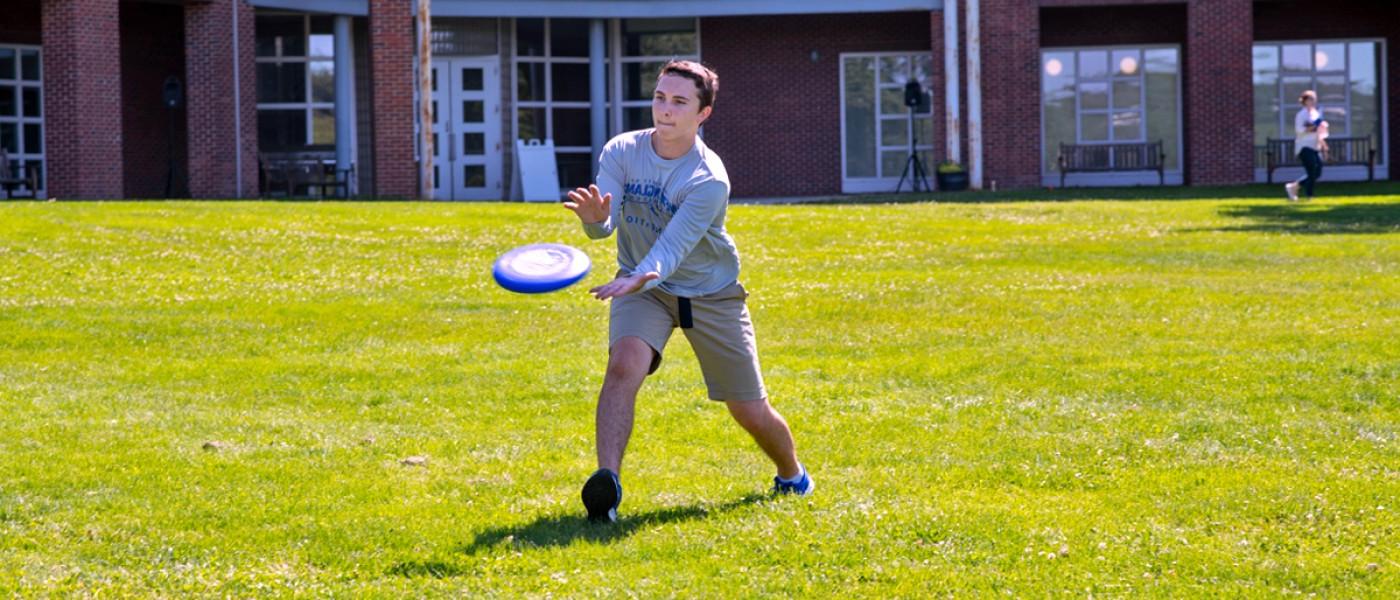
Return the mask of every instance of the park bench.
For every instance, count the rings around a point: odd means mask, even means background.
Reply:
[[[353,164],[349,170],[337,170],[334,161],[317,154],[287,153],[262,153],[258,159],[262,173],[262,196],[267,197],[282,196],[288,198],[312,196],[323,198],[337,197],[342,198],[348,197],[350,180],[354,172]]]
[[[1073,144],[1061,143],[1057,163],[1060,173],[1060,187],[1064,187],[1067,174],[1074,172],[1113,172],[1136,171],[1156,171],[1159,176],[1159,185],[1164,183],[1164,173],[1165,157],[1162,140],[1151,142],[1084,144]]]
[[[21,165],[12,162],[6,149],[0,146],[0,186],[4,189],[7,199],[15,198],[15,187],[23,186],[28,192],[27,198],[35,198],[38,190],[38,164],[31,162]]]
[[[1327,142],[1329,150],[1323,157],[1324,166],[1356,165],[1367,167],[1368,181],[1374,180],[1374,172],[1376,161],[1376,153],[1370,136],[1364,137],[1328,137]],[[1294,138],[1268,138],[1266,144],[1262,149],[1267,173],[1267,181],[1273,184],[1273,175],[1275,170],[1286,167],[1303,167],[1295,151]]]

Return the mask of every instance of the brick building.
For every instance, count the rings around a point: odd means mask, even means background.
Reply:
[[[1376,178],[1400,178],[1398,87],[1400,83],[1400,3],[1380,0],[1332,0],[1323,7],[1293,0],[879,0],[872,1],[606,0],[432,1],[433,145],[425,148],[417,131],[417,0],[7,0],[0,14],[0,140],[15,170],[39,173],[39,195],[63,198],[255,197],[269,192],[261,166],[293,156],[318,158],[330,173],[343,173],[356,197],[417,198],[421,156],[431,151],[435,169],[433,196],[440,199],[510,199],[522,197],[516,140],[550,141],[561,188],[588,181],[595,152],[610,135],[650,125],[650,89],[659,63],[673,57],[699,58],[722,77],[716,112],[702,134],[725,159],[737,196],[795,196],[893,190],[914,143],[927,166],[952,158],[970,166],[978,184],[1008,188],[1059,184],[1059,145],[1122,147],[1161,141],[1168,186],[1264,181],[1267,139],[1289,137],[1297,92],[1316,88],[1336,138],[1363,138],[1377,153]],[[1158,185],[1155,171],[1070,174],[1068,185]],[[1328,167],[1326,180],[1366,178],[1364,166]],[[918,79],[926,93],[920,107],[904,106],[904,85]],[[169,84],[178,88],[178,102],[166,104]]]

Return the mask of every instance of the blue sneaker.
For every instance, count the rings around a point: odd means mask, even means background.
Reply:
[[[586,481],[581,494],[582,500],[587,510],[589,520],[594,522],[613,523],[617,521],[617,510],[622,497],[622,488],[617,474],[607,469],[599,469]]]
[[[801,478],[795,482],[789,483],[776,476],[774,478],[774,485],[772,489],[773,493],[778,495],[793,494],[799,496],[806,496],[812,493],[815,487],[814,482],[804,468]]]

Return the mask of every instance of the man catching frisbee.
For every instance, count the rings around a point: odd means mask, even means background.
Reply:
[[[609,360],[595,415],[598,470],[586,481],[581,495],[591,521],[615,522],[622,492],[619,476],[622,459],[633,426],[636,395],[644,379],[659,368],[665,346],[676,326],[681,328],[698,358],[710,399],[724,402],[733,418],[746,429],[777,467],[774,492],[807,495],[815,486],[796,456],[793,438],[786,421],[769,403],[760,372],[753,326],[745,303],[748,293],[738,281],[739,259],[735,244],[723,227],[730,187],[722,160],[696,136],[700,125],[711,115],[718,85],[717,75],[697,62],[672,60],[660,70],[652,103],[654,128],[619,134],[603,148],[596,184],[570,192],[564,205],[578,215],[589,238],[600,239],[617,233],[619,273],[613,281],[590,290],[599,300],[611,299],[609,326]]]

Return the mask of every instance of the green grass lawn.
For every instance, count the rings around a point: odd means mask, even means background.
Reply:
[[[732,207],[728,224],[740,248],[768,386],[819,486],[813,498],[767,498],[773,468],[721,406],[709,402],[689,345],[677,334],[661,371],[644,385],[624,476],[623,522],[611,527],[585,524],[577,491],[593,467],[593,404],[606,359],[607,308],[584,293],[612,273],[614,241],[589,242],[566,210],[551,205],[386,203],[0,203],[0,595],[281,596],[858,596],[1392,596],[1400,583],[1400,198],[1393,185],[1304,205],[1224,194],[1205,199],[1067,201],[1053,196],[1003,194],[983,203]],[[537,240],[573,243],[596,262],[584,285],[544,296],[511,295],[490,281],[490,261],[510,247]]]

